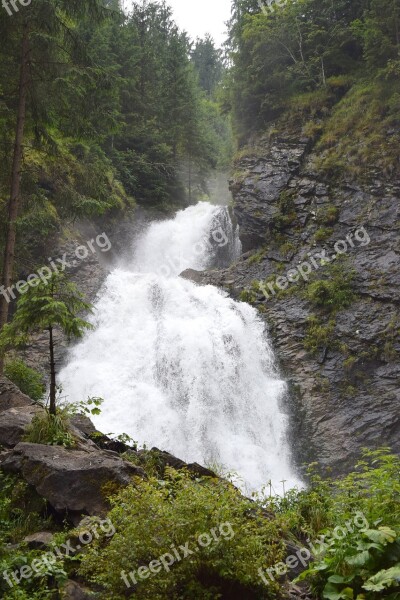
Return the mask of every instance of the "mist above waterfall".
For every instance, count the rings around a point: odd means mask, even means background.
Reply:
[[[69,401],[78,401],[90,396],[100,396],[105,399],[100,416],[95,419],[96,426],[106,433],[126,433],[141,444],[166,450],[186,461],[222,465],[226,470],[236,472],[248,489],[258,489],[270,480],[278,486],[282,479],[293,482],[285,437],[286,418],[279,407],[286,387],[275,371],[273,354],[262,322],[253,306],[233,301],[225,293],[212,286],[199,286],[178,276],[188,267],[200,270],[234,260],[240,249],[237,233],[230,220],[228,209],[203,203],[177,213],[174,219],[150,225],[136,241],[131,257],[110,273],[98,296],[92,321],[95,327],[78,345],[71,349],[68,363],[60,375],[64,392]]]

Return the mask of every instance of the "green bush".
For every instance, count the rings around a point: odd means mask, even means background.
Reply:
[[[29,579],[22,578],[19,584],[11,587],[3,574],[7,574],[12,584],[14,581],[11,574],[25,565],[30,565],[34,559],[40,558],[43,553],[39,550],[30,550],[22,541],[26,535],[45,529],[49,530],[51,524],[49,519],[42,518],[39,514],[44,508],[46,502],[39,498],[25,483],[14,476],[6,475],[0,470],[0,599],[5,600],[46,600],[55,599],[54,579],[66,578],[61,566],[50,568],[48,573]]]
[[[283,231],[288,227],[293,224],[297,217],[296,208],[294,201],[293,191],[283,191],[280,195],[278,202],[278,212],[274,216],[271,223],[271,228],[272,232],[280,234]]]
[[[167,469],[164,481],[151,477],[123,490],[112,501],[113,507],[108,516],[116,529],[114,537],[106,543],[100,539],[92,544],[83,558],[81,574],[101,588],[100,598],[119,600],[130,598],[145,600],[183,599],[206,600],[240,597],[257,600],[269,598],[280,589],[274,582],[267,590],[257,571],[283,559],[284,548],[277,522],[264,513],[254,502],[245,498],[230,484],[218,479],[208,478],[193,480],[188,473]],[[141,581],[137,574],[139,567],[144,567],[186,544],[193,554],[175,562],[168,571],[163,569]],[[121,577],[121,571],[127,575],[134,570],[137,584],[129,590]],[[216,536],[207,547],[202,547],[198,541],[201,534],[209,534],[214,530]],[[227,536],[216,533],[224,523]]]
[[[297,508],[299,513],[308,503],[308,496],[314,505],[322,505],[315,498],[325,499],[324,514],[326,527],[321,533],[327,534],[328,543],[325,553],[316,559],[300,577],[311,582],[316,596],[328,600],[348,599],[353,600],[397,600],[400,596],[400,462],[399,456],[391,455],[389,449],[383,449],[376,451],[365,451],[363,458],[356,466],[355,471],[337,481],[316,479],[312,484],[310,490],[300,493],[297,498]],[[362,514],[365,524],[363,528],[355,527],[343,537],[328,536],[337,527],[343,527],[353,520],[356,513]],[[303,525],[307,530],[307,519],[303,519]],[[308,532],[315,534],[310,526]]]
[[[7,378],[11,380],[23,393],[27,395],[33,400],[38,401],[42,400],[45,393],[45,387],[42,375],[37,371],[29,367],[20,359],[15,359],[6,362],[4,372]]]
[[[351,304],[355,297],[349,282],[347,283],[343,280],[342,282],[329,280],[320,280],[310,284],[307,289],[306,294],[307,299],[315,306],[325,308],[332,312],[348,307]]]

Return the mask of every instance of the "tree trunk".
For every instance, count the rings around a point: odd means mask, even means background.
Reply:
[[[325,70],[324,59],[325,58],[321,57],[321,64],[322,82],[324,87],[326,87],[326,77]]]
[[[29,32],[28,25],[25,25],[22,40],[22,51],[19,84],[19,98],[15,139],[13,155],[11,178],[10,195],[8,205],[8,224],[4,254],[2,283],[6,291],[11,286],[14,264],[16,237],[16,221],[18,216],[20,200],[20,187],[22,154],[25,122],[26,118],[26,105],[28,81],[29,55]],[[6,293],[0,300],[0,331],[7,322],[9,311],[9,304]],[[2,374],[4,365],[4,360],[0,356],[0,375]]]
[[[49,328],[49,337],[50,359],[50,371],[51,375],[50,386],[50,402],[49,411],[51,415],[56,415],[56,376],[54,352],[53,329],[51,325]]]
[[[396,39],[397,51],[399,58],[400,56],[400,34],[399,21],[399,17],[398,8],[395,1],[394,2],[394,19],[395,27]]]
[[[191,203],[192,199],[192,167],[191,154],[189,154],[188,176],[188,185],[189,199],[189,203]]]

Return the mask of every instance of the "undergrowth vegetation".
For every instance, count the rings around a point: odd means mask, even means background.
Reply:
[[[5,376],[11,381],[25,394],[35,401],[40,401],[43,399],[45,392],[45,387],[42,374],[28,366],[21,359],[15,358],[6,361],[4,372]]]
[[[266,600],[285,597],[278,577],[266,587],[259,570],[273,569],[287,559],[287,542],[299,548],[321,548],[316,541],[324,539],[323,552],[314,552],[299,579],[308,581],[316,600],[397,600],[400,593],[400,459],[384,448],[376,451],[366,451],[352,473],[336,480],[322,476],[315,464],[310,466],[307,488],[287,491],[284,497],[271,495],[269,488],[250,499],[245,497],[228,481],[210,477],[196,478],[184,470],[179,472],[167,467],[161,475],[150,459],[141,463],[149,466],[148,479],[135,479],[134,484],[110,496],[112,507],[108,515],[116,535],[101,534],[86,547],[85,552],[70,558],[60,557],[50,570],[30,580],[25,579],[12,588],[0,577],[0,594],[6,600],[58,600],[67,577],[79,579],[95,590],[94,597],[100,600],[135,598],[141,599],[204,600],[243,598],[250,600]],[[58,544],[77,534],[48,516],[45,503],[20,480],[0,473],[0,571],[7,573],[42,557],[44,550],[30,550],[22,541],[27,534],[44,529],[53,530]],[[289,570],[287,576],[292,580],[296,575]]]

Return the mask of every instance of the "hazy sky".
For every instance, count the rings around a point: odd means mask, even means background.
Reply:
[[[230,18],[231,0],[167,0],[167,3],[173,8],[174,12],[175,20],[181,29],[185,29],[193,39],[197,36],[204,36],[207,32],[212,35],[217,45],[221,45],[226,37],[225,33],[226,31],[225,22]]]
[[[187,31],[191,38],[202,37],[207,33],[211,34],[217,45],[222,45],[226,38],[225,32],[226,32],[225,22],[230,18],[231,0],[166,0],[167,4],[171,6],[174,12],[174,19],[180,28]],[[127,9],[130,5],[129,0],[123,0],[123,5]]]

